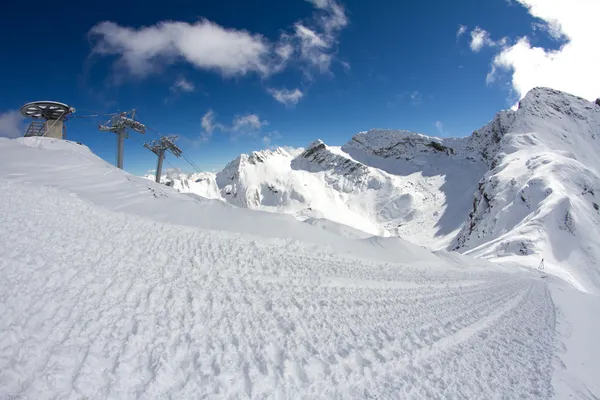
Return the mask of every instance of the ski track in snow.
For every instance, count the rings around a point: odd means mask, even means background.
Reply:
[[[555,314],[546,283],[530,275],[466,269],[443,272],[407,265],[347,259],[332,253],[316,257],[297,243],[275,245],[249,236],[200,230],[161,223],[99,208],[57,189],[0,181],[0,368],[0,398],[44,399],[49,398],[432,398],[443,399],[546,398],[552,395]]]

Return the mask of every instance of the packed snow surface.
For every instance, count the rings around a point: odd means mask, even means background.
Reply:
[[[222,202],[193,197],[113,168],[76,143],[45,138],[0,140],[0,346],[0,398],[44,399],[49,398],[440,398],[592,398],[600,396],[597,376],[600,366],[597,336],[600,326],[593,318],[600,309],[600,299],[526,268],[501,266],[455,253],[430,251],[397,238],[365,237],[332,222],[310,219],[303,223],[286,216],[234,208]]]

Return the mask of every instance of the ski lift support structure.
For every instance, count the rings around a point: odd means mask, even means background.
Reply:
[[[35,101],[26,104],[21,107],[20,111],[22,116],[33,119],[24,136],[27,137],[37,136],[58,139],[63,139],[65,135],[65,127],[64,123],[70,115],[75,112],[75,108],[71,107],[66,104],[54,101]]]
[[[130,129],[141,134],[145,134],[146,126],[138,121],[134,120],[136,109],[126,112],[122,112],[114,116],[103,125],[99,125],[99,130],[115,133],[117,136],[117,164],[118,168],[123,169],[123,159],[124,141],[128,136],[127,129]]]
[[[157,166],[156,170],[155,181],[160,184],[160,179],[162,171],[162,167],[165,156],[167,150],[177,157],[181,156],[183,152],[174,142],[179,136],[171,135],[173,136],[161,136],[158,140],[154,140],[150,142],[145,143],[144,146],[158,156]]]

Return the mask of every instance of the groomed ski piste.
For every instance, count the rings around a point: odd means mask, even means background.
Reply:
[[[235,208],[224,203],[184,194],[114,168],[77,143],[44,138],[0,139],[0,399],[65,399],[324,398],[433,399],[599,398],[600,348],[600,299],[534,269],[494,263],[444,251],[434,252],[396,238],[365,237],[344,226],[328,221],[300,222],[289,216]]]

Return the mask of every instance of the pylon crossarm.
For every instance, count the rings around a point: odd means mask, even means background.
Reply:
[[[123,155],[124,139],[129,137],[127,129],[131,129],[139,133],[144,134],[146,129],[145,125],[134,119],[135,109],[128,112],[122,112],[117,115],[115,115],[103,125],[99,125],[99,130],[114,133],[118,135],[117,148],[117,156],[118,160],[117,163],[119,168],[123,168]]]

